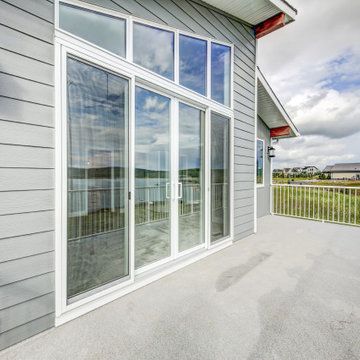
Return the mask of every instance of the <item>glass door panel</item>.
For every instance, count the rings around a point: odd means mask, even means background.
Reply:
[[[230,213],[229,184],[230,180],[229,165],[229,140],[230,120],[227,118],[214,113],[212,113],[211,118],[211,242],[214,242],[227,236],[230,234]]]
[[[204,243],[204,166],[204,112],[193,107],[180,103],[179,106],[179,150],[178,189],[178,228],[179,250],[180,252]]]
[[[67,99],[68,103],[67,120],[68,137],[67,160],[68,165],[67,176],[68,191],[67,222],[67,297],[70,298],[110,282],[123,278],[129,274],[128,219],[128,96],[129,85],[127,80],[95,67],[68,57],[67,64]]]
[[[170,240],[171,224],[170,210],[171,196],[170,157],[170,99],[140,87],[136,87],[135,134],[135,269],[139,268],[170,256],[171,252],[171,244]]]

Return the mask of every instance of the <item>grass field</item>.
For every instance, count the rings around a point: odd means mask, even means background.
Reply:
[[[325,187],[321,188],[310,186],[276,186],[276,183],[273,187],[273,210],[275,214],[285,215],[299,217],[356,225],[360,225],[360,189],[354,189],[335,187]]]
[[[276,184],[287,184],[291,184],[301,182],[311,182],[312,185],[327,186],[333,186],[354,187],[360,187],[360,181],[352,180],[320,180],[316,178],[302,177],[288,179],[290,178],[282,178],[274,177],[273,179],[273,183]]]

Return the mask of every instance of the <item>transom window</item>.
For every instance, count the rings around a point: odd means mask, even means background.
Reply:
[[[61,28],[101,47],[122,57],[126,57],[126,20],[70,5],[64,3],[60,3],[59,10],[59,24]]]
[[[164,29],[158,26],[146,24],[137,19],[133,21],[131,16],[122,15],[116,16],[105,14],[100,11],[84,8],[60,1],[59,10],[59,27],[64,30],[75,35],[147,69],[165,78],[175,82],[195,92],[226,106],[231,108],[231,82],[232,66],[231,61],[232,51],[231,46],[207,39],[185,34],[169,28]],[[133,37],[127,42],[126,40],[129,36]]]

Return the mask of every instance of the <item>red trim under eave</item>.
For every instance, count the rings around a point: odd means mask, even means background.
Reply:
[[[284,126],[282,127],[270,129],[270,136],[271,138],[276,137],[287,136],[291,134],[291,131],[290,126]]]
[[[270,18],[259,24],[254,26],[254,32],[256,39],[258,39],[268,34],[285,26],[285,15],[284,13],[280,13]]]

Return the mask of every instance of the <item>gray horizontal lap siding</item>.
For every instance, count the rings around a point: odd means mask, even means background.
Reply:
[[[45,0],[31,1],[10,0],[0,2],[0,53],[1,57],[0,70],[0,275],[1,304],[0,311],[0,349],[4,348],[31,336],[54,325],[54,205],[53,201],[54,181],[54,91],[53,3]],[[87,2],[190,32],[235,44],[234,95],[235,118],[234,125],[234,221],[235,241],[253,233],[253,177],[255,66],[255,42],[250,28],[199,1],[183,0],[83,0]]]
[[[230,17],[205,5],[199,1],[183,0],[172,1],[168,0],[116,0],[112,1],[92,0],[82,0],[85,2],[97,5],[169,26],[185,31],[213,38],[222,41],[233,43],[235,51],[234,58],[235,63],[234,70],[234,156],[234,239],[238,240],[252,233],[254,225],[254,210],[252,205],[254,200],[254,137],[255,129],[254,124],[255,104],[255,40],[251,33],[251,29]]]
[[[47,329],[54,326],[54,140],[54,81],[53,4],[45,0],[10,0],[0,2],[0,171],[0,350]]]

